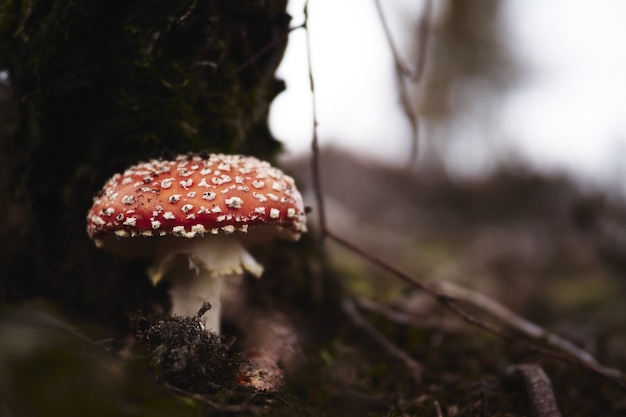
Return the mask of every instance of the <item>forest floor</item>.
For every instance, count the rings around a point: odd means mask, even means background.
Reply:
[[[40,301],[5,310],[0,317],[0,405],[0,416],[105,415],[199,416],[204,415],[377,416],[531,416],[536,402],[554,400],[564,416],[626,416],[626,389],[584,367],[529,348],[528,343],[552,348],[542,341],[511,329],[510,321],[484,311],[484,301],[455,303],[458,308],[480,321],[476,326],[441,301],[330,238],[323,247],[324,268],[304,267],[295,258],[317,244],[316,210],[313,206],[311,236],[297,244],[286,244],[287,251],[250,292],[266,292],[264,306],[276,306],[293,324],[300,338],[300,359],[287,375],[283,388],[277,393],[259,392],[236,383],[237,368],[243,359],[232,336],[242,332],[226,324],[223,338],[201,336],[193,319],[174,320],[136,316],[133,331],[123,337],[105,338],[107,332],[65,317],[57,308]],[[487,297],[517,315],[567,339],[613,370],[626,370],[626,210],[621,199],[599,191],[584,189],[565,177],[537,174],[519,167],[506,167],[488,177],[465,182],[452,180],[441,170],[429,166],[411,173],[354,159],[337,151],[323,153],[322,173],[328,229],[423,282],[440,286],[447,282]],[[285,163],[305,191],[305,202],[314,206],[308,159]],[[308,270],[306,279],[276,284],[270,272],[295,266]],[[532,394],[524,387],[524,369],[529,372],[554,389]],[[514,336],[508,340],[480,327],[488,323]],[[183,348],[194,353],[193,360],[179,355]],[[255,253],[264,258],[263,248]]]
[[[489,297],[517,315],[565,338],[594,356],[602,363],[620,370],[626,369],[626,307],[624,303],[626,270],[626,210],[621,197],[578,185],[564,176],[535,173],[522,166],[507,166],[482,179],[451,180],[439,166],[424,167],[411,173],[355,159],[336,150],[323,153],[321,182],[325,195],[328,229],[423,282],[442,286],[446,283]],[[340,392],[353,391],[382,406],[375,415],[438,415],[426,409],[436,403],[443,415],[531,415],[532,400],[506,375],[511,366],[527,363],[544,370],[554,386],[554,395],[563,415],[626,415],[624,390],[584,369],[533,351],[523,341],[546,346],[541,342],[511,330],[510,324],[474,305],[460,304],[465,311],[488,324],[494,324],[515,336],[508,341],[467,322],[436,299],[343,246],[330,240],[325,247],[340,280],[370,325],[421,366],[423,381],[416,385],[406,361],[354,323],[348,334],[338,334],[328,348],[335,369],[338,358],[361,364],[329,384]],[[310,190],[307,161],[295,161],[294,175]]]

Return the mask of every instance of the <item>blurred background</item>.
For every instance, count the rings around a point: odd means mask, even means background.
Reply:
[[[489,0],[467,5],[446,1],[435,1],[430,14],[425,72],[421,82],[408,84],[412,105],[420,118],[420,160],[440,159],[447,172],[455,176],[478,176],[487,174],[501,163],[520,162],[544,172],[564,172],[582,182],[622,193],[626,190],[623,172],[626,146],[626,84],[622,81],[626,68],[626,36],[622,22],[626,5],[618,0],[587,1]],[[411,127],[403,113],[391,51],[374,1],[319,0],[310,2],[311,57],[318,107],[319,133],[322,145],[331,145],[391,165],[406,165],[411,141]],[[309,149],[312,124],[305,37],[302,29],[291,33],[287,52],[277,74],[287,81],[287,89],[274,102],[270,119],[273,132],[287,147],[289,156],[301,155]],[[415,67],[420,38],[417,28],[425,10],[425,1],[389,0],[380,3],[400,58],[410,67]],[[294,26],[303,21],[303,0],[293,0],[288,3]]]
[[[309,16],[311,67],[315,83],[319,139],[322,147],[321,174],[329,227],[424,280],[452,282],[482,292],[522,315],[573,340],[611,363],[624,363],[624,277],[626,273],[626,214],[623,203],[626,162],[626,83],[626,38],[621,18],[626,14],[624,2],[485,0],[476,2],[391,0],[362,2],[317,0],[310,2]],[[286,80],[287,89],[273,101],[270,116],[271,131],[287,146],[283,160],[307,190],[312,188],[309,171],[312,130],[312,108],[305,32],[293,30],[278,75]],[[329,254],[354,293],[421,316],[435,313],[435,303],[331,242]],[[427,34],[423,75],[418,81],[398,74],[381,17],[385,21],[401,62],[414,72],[419,64],[421,43]],[[304,1],[291,1],[292,27],[303,22]],[[411,117],[417,118],[418,130],[417,160],[413,162]],[[307,204],[316,206],[313,194],[308,193]]]

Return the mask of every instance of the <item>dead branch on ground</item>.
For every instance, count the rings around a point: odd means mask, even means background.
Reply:
[[[534,417],[562,417],[558,408],[551,381],[543,369],[539,365],[533,364],[521,364],[519,365],[513,365],[507,368],[506,373],[508,377],[520,380],[524,386],[531,405],[531,412]]]

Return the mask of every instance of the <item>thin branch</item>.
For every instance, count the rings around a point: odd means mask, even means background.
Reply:
[[[226,77],[230,77],[239,73],[245,69],[252,64],[258,61],[261,57],[269,52],[276,47],[278,43],[284,41],[284,36],[281,35],[274,37],[274,39],[266,44],[238,66],[230,73]],[[303,24],[288,28],[287,34],[288,34],[295,30],[306,27]]]
[[[420,82],[424,72],[426,61],[428,43],[430,31],[430,22],[432,14],[432,0],[427,0],[418,26],[418,44],[416,65],[412,80],[416,83]]]
[[[307,0],[304,7],[304,22],[301,27],[305,28],[308,70],[311,94],[312,112],[313,125],[312,140],[311,144],[313,161],[311,166],[313,183],[317,206],[320,232],[319,243],[323,244],[325,240],[327,227],[324,202],[321,182],[320,167],[320,153],[318,129],[317,107],[313,72],[311,54],[310,37],[308,25],[309,20],[309,1]]]
[[[419,144],[419,116],[411,100],[409,89],[411,85],[415,85],[420,82],[424,71],[426,60],[429,30],[429,26],[432,8],[432,0],[426,0],[426,1],[418,26],[418,38],[417,57],[415,68],[411,68],[400,55],[392,35],[387,21],[384,14],[380,0],[375,0],[376,7],[387,42],[393,58],[397,81],[399,89],[400,101],[401,107],[411,126],[411,144],[410,157],[408,163],[409,167],[413,167],[417,160]]]
[[[419,384],[421,384],[423,367],[405,352],[400,349],[381,333],[360,314],[353,300],[345,297],[342,301],[342,308],[354,324],[361,328],[390,354],[402,362],[409,370],[415,381]]]
[[[406,326],[422,329],[436,329],[451,332],[460,330],[460,326],[455,322],[446,323],[439,318],[432,317],[418,318],[413,314],[393,309],[375,302],[370,299],[363,297],[358,297],[355,301],[359,308],[380,315],[391,322]]]
[[[437,413],[437,417],[443,417],[443,415],[441,407],[438,401],[439,400],[433,399],[433,403],[435,407]]]
[[[337,235],[328,229],[326,233],[327,237],[356,253],[380,267],[390,272],[406,282],[432,296],[442,305],[470,324],[480,328],[503,339],[521,346],[530,351],[541,354],[547,357],[551,357],[560,361],[581,367],[606,379],[626,390],[626,382],[621,376],[621,372],[604,366],[599,366],[586,362],[575,356],[546,348],[516,337],[506,331],[478,318],[473,316],[458,306],[458,300],[432,284],[421,282],[412,275],[393,265],[353,243]]]
[[[570,341],[535,324],[516,314],[501,304],[481,293],[462,287],[450,282],[443,282],[437,285],[441,291],[457,300],[476,307],[490,314],[510,327],[524,334],[537,340],[542,341],[551,346],[563,351],[584,362],[601,369],[605,372],[615,377],[623,377],[623,374],[618,370],[606,367],[600,364],[591,354],[577,346]]]

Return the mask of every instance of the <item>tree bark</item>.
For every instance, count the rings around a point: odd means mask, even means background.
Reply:
[[[252,154],[271,161],[281,146],[270,134],[266,122],[271,100],[284,88],[274,75],[286,47],[290,19],[286,12],[286,0],[254,1],[210,0],[138,0],[129,2],[112,0],[6,0],[0,11],[0,69],[6,69],[9,79],[2,83],[1,112],[8,121],[0,133],[0,215],[3,219],[0,238],[2,244],[0,294],[6,302],[37,296],[51,298],[81,314],[122,324],[129,305],[146,307],[165,292],[153,289],[145,274],[143,264],[118,261],[96,250],[85,233],[85,217],[93,197],[108,177],[136,161],[176,153],[208,151]]]

